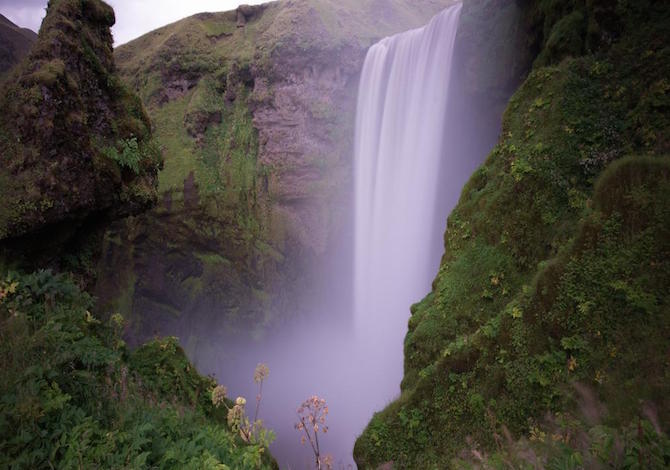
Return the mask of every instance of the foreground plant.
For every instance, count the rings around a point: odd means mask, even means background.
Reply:
[[[301,442],[304,446],[305,442],[309,442],[315,458],[316,468],[320,470],[323,468],[332,469],[333,464],[333,460],[331,456],[321,456],[320,444],[318,436],[319,432],[326,434],[328,430],[326,423],[326,418],[329,411],[325,400],[316,396],[312,396],[301,404],[297,411],[299,422],[295,424],[295,429],[304,434],[301,438]]]
[[[176,338],[156,339],[130,352],[120,337],[125,323],[121,315],[113,315],[107,322],[97,317],[93,298],[83,292],[68,275],[43,271],[27,274],[0,272],[0,469],[103,468],[224,468],[256,470],[260,468],[277,468],[263,446],[244,444],[230,431],[205,395],[213,386],[211,379],[199,375],[180,347]],[[216,403],[225,395],[225,389],[219,388],[211,397]]]
[[[269,373],[269,368],[264,364],[258,364],[254,373],[254,380],[258,385],[259,391],[256,397],[256,406],[253,420],[252,422],[246,414],[246,399],[243,397],[237,397],[232,407],[229,407],[226,402],[227,394],[227,388],[222,385],[218,385],[212,392],[212,403],[217,407],[222,405],[228,410],[227,419],[232,431],[238,434],[245,442],[259,445],[266,448],[275,440],[275,434],[271,430],[267,430],[263,425],[262,420],[258,419],[259,412],[262,399],[262,392],[263,384]]]

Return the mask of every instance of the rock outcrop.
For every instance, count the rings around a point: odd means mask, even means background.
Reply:
[[[140,100],[121,83],[115,71],[110,28],[115,20],[112,8],[98,0],[52,0],[38,38],[26,61],[8,77],[0,101],[3,112],[0,118],[0,185],[3,197],[0,201],[0,243],[6,252],[20,251],[27,258],[43,255],[56,263],[62,248],[78,239],[79,227],[86,226],[86,232],[92,231],[91,225],[146,210],[156,199],[156,176],[161,159],[159,151],[151,142],[151,124]]]

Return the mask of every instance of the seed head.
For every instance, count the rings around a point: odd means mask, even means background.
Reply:
[[[269,369],[267,365],[262,363],[259,363],[256,368],[254,374],[254,380],[257,384],[263,381],[268,377],[269,373]]]
[[[227,393],[227,388],[222,385],[217,385],[212,392],[212,401],[213,405],[217,407],[224,403]]]

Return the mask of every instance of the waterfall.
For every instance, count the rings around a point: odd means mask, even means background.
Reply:
[[[359,91],[355,143],[355,213],[354,282],[355,318],[357,335],[367,342],[373,365],[371,385],[380,407],[393,397],[402,376],[402,346],[411,304],[421,299],[429,290],[439,264],[441,249],[435,240],[441,240],[446,214],[436,214],[440,172],[446,167],[448,172],[450,155],[446,150],[444,139],[449,107],[448,95],[455,41],[461,7],[459,3],[438,15],[425,27],[387,38],[371,47],[364,64]]]

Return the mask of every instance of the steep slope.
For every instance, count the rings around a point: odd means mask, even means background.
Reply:
[[[16,262],[20,256],[58,264],[70,244],[79,245],[78,233],[94,232],[97,221],[109,220],[146,209],[156,200],[156,176],[162,158],[151,140],[151,124],[139,98],[122,85],[115,71],[110,27],[115,21],[113,9],[98,0],[82,2],[61,0],[51,2],[38,39],[25,62],[10,77],[0,99],[3,112],[0,118],[0,185],[4,197],[0,201],[0,245],[6,255]]]
[[[116,54],[122,76],[141,94],[156,125],[157,138],[164,149],[165,167],[159,178],[163,202],[155,212],[116,228],[108,236],[108,263],[97,293],[104,303],[124,293],[125,306],[111,301],[111,307],[131,314],[140,336],[178,330],[183,337],[198,336],[195,327],[210,331],[212,321],[224,316],[233,330],[261,329],[277,318],[277,312],[292,312],[314,278],[317,264],[335,251],[348,222],[343,209],[347,206],[356,94],[359,74],[367,46],[380,37],[421,25],[451,0],[338,2],[331,0],[279,1],[226,13],[204,13],[162,28],[119,48]],[[119,267],[131,261],[135,267],[131,273]],[[345,260],[332,270],[347,270]]]
[[[571,468],[632,463],[647,468],[665,468],[670,461],[668,434],[670,421],[669,302],[670,260],[668,204],[670,192],[668,75],[670,71],[670,10],[666,2],[540,2],[525,3],[530,51],[537,51],[533,70],[510,102],[504,118],[502,138],[486,163],[472,176],[448,222],[443,259],[431,293],[413,308],[405,344],[405,374],[400,398],[375,416],[356,444],[355,456],[360,468],[374,468],[389,461],[399,468],[455,467],[507,468],[511,465]],[[492,2],[469,2],[487,9]]]
[[[0,78],[13,67],[20,62],[20,60],[28,54],[30,48],[37,38],[37,34],[26,28],[21,28],[10,21],[2,15],[0,15]]]

